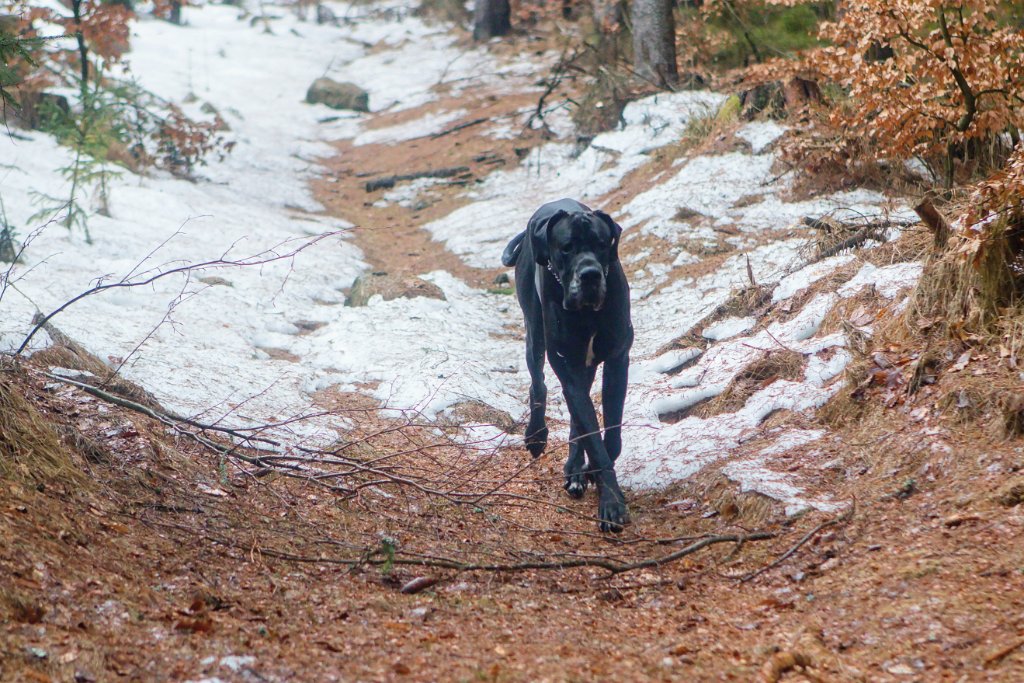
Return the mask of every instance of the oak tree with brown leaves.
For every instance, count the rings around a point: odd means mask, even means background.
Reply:
[[[999,167],[1019,140],[1024,119],[1024,30],[1007,21],[1005,4],[992,0],[870,0],[844,4],[836,20],[822,25],[821,34],[831,44],[805,54],[800,68],[841,87],[844,96],[829,113],[828,120],[836,137],[833,156],[849,159],[856,157],[859,150],[870,149],[875,156],[891,160],[920,159],[947,188],[959,177]]]

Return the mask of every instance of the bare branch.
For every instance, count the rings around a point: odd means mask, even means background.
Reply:
[[[228,257],[233,245],[218,258],[198,263],[187,264],[167,269],[157,267],[137,274],[137,265],[128,274],[117,281],[108,283],[101,281],[67,301],[39,319],[13,355],[18,356],[23,352],[40,329],[54,317],[81,300],[112,289],[139,287],[147,285],[165,277],[221,268],[234,267],[260,266],[283,260],[291,260],[300,253],[326,239],[339,236],[346,231],[336,230],[305,239],[289,238],[267,249],[245,257],[234,259]],[[152,252],[144,258],[143,262],[152,257]],[[288,251],[280,252],[287,247]]]
[[[796,543],[771,563],[759,569],[740,578],[740,583],[746,583],[778,566],[791,556],[801,547],[822,530],[829,527],[848,522],[852,517],[856,509],[856,502],[855,500],[848,511],[839,516],[821,523],[808,532]]]

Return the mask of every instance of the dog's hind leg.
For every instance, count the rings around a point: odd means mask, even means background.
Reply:
[[[535,334],[528,324],[526,350],[526,360],[531,379],[531,385],[529,393],[529,405],[530,415],[528,424],[525,431],[525,445],[533,457],[538,457],[542,454],[546,447],[548,436],[548,430],[545,419],[547,390],[544,380],[544,360],[545,348],[544,339],[541,334]]]

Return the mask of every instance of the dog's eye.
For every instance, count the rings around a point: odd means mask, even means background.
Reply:
[[[567,254],[571,252],[572,248],[570,243],[566,243],[561,246],[560,249],[563,254]]]

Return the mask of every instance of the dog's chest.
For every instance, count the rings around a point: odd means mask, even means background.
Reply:
[[[590,368],[598,365],[604,361],[607,356],[608,339],[597,329],[585,327],[584,328],[566,329],[564,325],[560,325],[562,334],[556,335],[556,342],[553,346],[553,350],[561,357],[568,359],[572,362]]]

